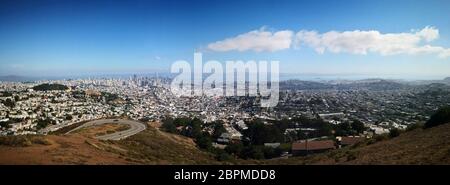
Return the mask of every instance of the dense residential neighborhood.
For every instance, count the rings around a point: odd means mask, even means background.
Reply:
[[[192,137],[198,141],[208,141],[213,148],[226,149],[228,145],[251,143],[275,149],[281,145],[290,150],[280,151],[279,156],[285,152],[297,155],[313,153],[355,144],[363,138],[370,138],[376,135],[387,134],[393,129],[403,130],[414,124],[422,123],[430,118],[428,117],[441,106],[450,105],[450,89],[446,81],[415,84],[411,82],[398,82],[376,79],[347,82],[309,82],[290,80],[282,83],[279,104],[272,108],[261,108],[258,103],[259,99],[254,97],[244,97],[176,96],[170,91],[170,78],[147,77],[134,75],[128,78],[96,78],[59,80],[28,82],[0,82],[0,113],[1,135],[46,134],[76,123],[104,118],[123,117],[134,120],[166,123],[168,119],[174,119],[173,132]],[[178,122],[178,118],[198,119],[194,125]],[[204,134],[191,134],[197,126],[200,133],[206,133],[209,138],[203,139]],[[264,136],[252,135],[255,131],[263,133],[269,130]]]

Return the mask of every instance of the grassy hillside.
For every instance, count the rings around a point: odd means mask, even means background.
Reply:
[[[14,136],[0,137],[0,164],[224,164],[214,159],[212,154],[199,150],[193,141],[189,138],[160,131],[152,127],[138,134],[120,141],[100,141],[93,138],[100,133],[104,133],[106,129],[118,129],[108,126],[103,128],[84,129],[78,132],[67,135],[27,136]],[[370,141],[351,147],[344,148],[326,153],[313,155],[305,157],[295,157],[287,159],[257,160],[236,160],[228,161],[227,164],[285,164],[289,165],[308,164],[450,164],[450,123],[426,129],[418,129],[403,133],[399,136],[394,138],[376,142]]]
[[[151,127],[140,133],[124,140],[120,141],[100,141],[93,138],[97,135],[104,133],[108,130],[115,129],[109,125],[80,130],[73,134],[65,135],[29,136],[10,136],[0,137],[0,164],[214,164],[218,163],[214,159],[210,154],[198,150],[192,140],[187,138],[158,131],[157,129]]]
[[[304,157],[300,157],[267,161],[264,164],[450,164],[450,124],[444,124],[428,129],[418,129],[406,132],[395,138],[374,143],[367,142],[358,146],[345,148],[327,153]]]
[[[145,131],[120,141],[109,141],[109,143],[113,143],[122,147],[128,151],[122,154],[127,156],[135,162],[142,164],[219,164],[214,158],[212,154],[205,152],[199,150],[193,140],[186,137],[163,132],[151,127]]]

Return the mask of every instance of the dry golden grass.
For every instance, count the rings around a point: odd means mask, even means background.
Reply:
[[[127,157],[138,163],[147,164],[220,164],[214,158],[212,154],[199,150],[192,139],[182,136],[162,132],[154,128],[150,127],[148,129],[142,132],[121,141],[115,141],[113,142],[128,150]]]
[[[224,163],[216,161],[212,154],[199,150],[193,140],[189,138],[160,131],[156,128],[150,127],[144,131],[121,141],[100,141],[93,138],[96,134],[106,132],[107,130],[124,129],[116,126],[109,125],[88,128],[77,133],[66,135],[28,136],[10,136],[0,137],[0,164],[195,164],[286,164],[290,165],[315,164],[450,164],[450,123],[428,129],[418,129],[404,133],[395,138],[377,141],[373,140],[362,143],[357,146],[340,149],[321,154],[304,157],[297,157],[286,159],[260,160],[235,160]]]
[[[138,134],[121,141],[99,141],[93,137],[100,133],[104,133],[111,130],[120,130],[125,128],[120,125],[114,124],[106,124],[106,125],[84,128],[74,133],[67,135],[25,136],[12,136],[0,137],[0,164],[89,164],[87,165],[96,164],[213,164],[217,163],[211,154],[198,150],[192,139],[180,136],[162,132],[154,128],[150,128]]]
[[[269,161],[265,164],[353,164],[376,164],[380,165],[415,164],[450,164],[450,124],[445,124],[429,129],[418,129],[406,132],[397,137],[373,143],[369,141],[363,143],[359,146],[345,148],[321,154],[314,155],[306,157],[296,157],[288,159],[284,159]]]
[[[110,123],[108,124],[104,124],[96,126],[86,127],[80,129],[73,132],[74,133],[82,135],[89,137],[93,137],[98,136],[110,134],[117,132],[126,130],[130,129],[130,126],[125,124]]]

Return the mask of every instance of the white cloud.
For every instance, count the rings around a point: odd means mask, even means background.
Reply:
[[[220,51],[220,52],[233,50],[242,51],[252,50],[257,52],[268,51],[272,52],[279,50],[287,49],[291,47],[292,38],[294,34],[292,31],[286,30],[275,32],[274,33],[267,31],[263,28],[251,31],[247,33],[242,34],[232,38],[228,38],[224,40],[215,42],[208,45],[208,49],[215,51]]]
[[[430,41],[437,39],[439,36],[439,30],[434,28],[435,27],[430,27],[428,26],[418,32],[417,33],[418,35],[422,37],[427,41],[429,42]]]
[[[370,53],[377,53],[384,56],[388,55],[405,54],[409,55],[426,54],[434,54],[441,58],[445,58],[450,57],[450,48],[446,48],[439,46],[433,46],[428,43],[439,38],[439,30],[434,27],[428,26],[420,30],[413,30],[409,32],[393,33],[382,33],[376,30],[370,30],[366,31],[362,30],[344,31],[343,32],[333,31],[322,33],[316,31],[302,30],[296,33],[294,37],[294,31],[286,30],[274,32],[266,31],[264,27],[258,30],[254,30],[234,37],[211,43],[206,47],[210,50],[220,52],[235,50],[240,51],[248,51],[248,50],[260,52],[267,51],[272,52],[280,50],[288,49],[292,47],[298,48],[302,46],[310,47],[320,54],[327,52],[336,53],[346,53],[364,55]]]
[[[382,55],[407,54],[415,55],[416,54],[436,54],[442,58],[450,57],[450,49],[445,48],[438,46],[425,45],[422,43],[433,41],[439,37],[439,32],[436,28],[427,26],[421,30],[403,33],[387,33],[383,34],[376,30],[364,31],[359,30],[339,32],[335,31],[331,31],[321,34],[315,31],[302,30],[297,33],[295,39],[296,48],[305,45],[314,49],[319,53],[329,52],[336,53],[365,54],[369,52],[378,53]]]

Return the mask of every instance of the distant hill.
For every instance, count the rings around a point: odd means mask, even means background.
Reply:
[[[34,85],[33,90],[38,91],[44,91],[61,90],[67,90],[68,88],[67,86],[59,84],[41,84],[36,86],[35,87]]]
[[[375,79],[367,79],[365,80],[349,81],[345,81],[345,83],[338,83],[333,81],[331,82],[318,82],[308,81],[292,80],[284,81],[280,82],[280,88],[283,90],[313,90],[334,89],[343,90],[362,89],[375,90],[373,91],[384,90],[393,90],[402,89],[409,86],[406,84],[399,83],[391,80]]]
[[[32,81],[33,79],[33,78],[22,76],[13,75],[10,75],[6,76],[0,76],[0,81],[11,82],[17,82]]]

